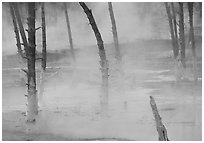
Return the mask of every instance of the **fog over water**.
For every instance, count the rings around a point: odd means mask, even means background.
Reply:
[[[136,39],[148,39],[169,38],[169,34],[164,31],[169,28],[168,26],[164,5],[163,3],[132,3],[121,2],[117,3],[113,3],[113,7],[115,16],[117,23],[118,34],[120,43],[128,42],[132,42]],[[65,15],[63,9],[63,3],[46,3],[45,6],[46,17],[47,33],[47,50],[56,50],[69,48],[68,46],[69,44],[66,23]],[[73,3],[68,3],[68,10],[72,31],[73,38],[73,42],[76,48],[82,48],[88,45],[95,45],[96,43],[94,35],[90,26],[88,22],[87,18],[82,9],[77,2]],[[97,24],[102,36],[104,43],[112,43],[112,31],[110,18],[108,10],[108,4],[104,2],[95,3],[91,2],[86,4],[91,8]],[[3,53],[16,53],[15,41],[15,37],[13,29],[12,21],[9,8],[7,3],[3,3],[3,7],[2,16],[3,20],[2,23]],[[27,16],[25,5],[21,4],[20,7],[22,8],[20,12],[23,16],[24,28],[27,28],[27,25],[25,24]],[[41,49],[41,30],[36,31],[37,43],[37,49]],[[40,16],[41,18],[40,8],[38,7],[36,14],[37,18],[36,23],[36,27],[40,26],[41,21]]]
[[[119,47],[122,57],[122,61],[120,64],[116,58],[116,52],[113,41],[112,27],[107,2],[86,2],[87,6],[91,9],[97,25],[103,39],[106,56],[108,63],[108,68],[101,67],[99,52],[96,39],[88,19],[81,6],[77,2],[67,3],[67,7],[70,21],[76,61],[74,63],[71,56],[67,25],[64,10],[64,3],[45,3],[46,30],[47,48],[47,65],[46,70],[42,72],[41,67],[41,60],[36,60],[35,65],[36,82],[39,110],[35,123],[31,125],[26,123],[27,99],[28,87],[26,86],[27,80],[27,75],[20,69],[24,68],[27,69],[27,60],[17,55],[17,51],[15,35],[8,2],[2,4],[2,119],[2,137],[4,141],[9,140],[44,140],[48,141],[93,140],[111,140],[158,141],[158,134],[155,120],[150,103],[150,96],[154,97],[160,115],[167,130],[168,136],[171,141],[177,141],[202,140],[202,40],[202,32],[195,32],[197,66],[198,80],[195,85],[194,79],[192,59],[192,50],[188,40],[189,29],[187,4],[184,2],[184,14],[186,49],[186,68],[181,80],[177,80],[177,66],[174,58],[170,36],[168,19],[164,3],[156,2],[152,3],[134,2],[136,3],[124,2],[112,3],[116,22],[119,41]],[[102,68],[108,69],[108,97],[106,101],[102,88],[103,81],[105,81],[102,77]],[[26,19],[28,15],[27,3],[18,3],[20,13],[25,29],[27,29]],[[42,52],[42,40],[41,29],[36,31],[36,41],[37,57],[40,57]],[[202,18],[199,17],[198,4],[195,4],[194,19],[194,25],[198,30],[202,30]],[[36,28],[41,26],[41,10],[40,3],[36,3]],[[175,3],[175,10],[178,11],[178,3]],[[101,103],[104,101],[108,104],[105,106]]]

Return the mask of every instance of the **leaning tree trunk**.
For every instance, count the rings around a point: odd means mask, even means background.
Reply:
[[[13,3],[14,10],[16,17],[17,22],[19,27],[19,29],[23,43],[25,52],[26,52],[26,56],[28,55],[27,48],[28,50],[27,46],[28,48],[28,43],[26,37],[26,36],[23,25],[21,19],[18,8],[17,3]],[[26,58],[25,56],[24,58]]]
[[[173,25],[174,29],[175,45],[175,54],[177,58],[179,51],[178,38],[177,26],[176,15],[173,1],[171,4],[172,12]]]
[[[11,14],[14,28],[15,38],[16,36],[16,42],[18,43],[16,43],[18,54],[18,60],[21,68],[23,68],[26,63],[26,61],[24,59],[25,56],[21,47],[21,44],[19,31],[17,23],[16,17],[14,12],[13,3],[9,3],[10,9]],[[23,74],[20,70],[19,74],[21,83],[22,82],[23,83],[25,83],[25,79],[24,76],[25,78],[24,72]]]
[[[197,67],[196,63],[197,65],[196,58],[196,52],[195,47],[196,49],[194,35],[193,19],[193,2],[189,2],[188,4],[189,16],[190,33],[189,38],[190,36],[190,41],[192,50],[193,60],[193,69],[194,77],[194,81],[197,81]]]
[[[163,124],[157,108],[156,103],[153,97],[151,95],[150,97],[150,103],[154,117],[155,118],[156,126],[159,137],[159,141],[169,141],[167,134],[167,131],[164,125]]]
[[[181,2],[179,2],[179,42],[181,50],[180,52],[181,56],[181,62],[183,66],[184,70],[186,68],[185,55],[185,42],[184,27],[184,18],[183,7],[183,3]]]
[[[123,98],[125,97],[124,94],[125,96],[124,80],[124,74],[122,62],[122,56],[120,50],[118,37],[116,23],[113,10],[112,3],[110,2],[108,2],[109,12],[112,25],[112,30],[114,42],[115,50],[115,54],[116,52],[115,56],[117,61],[116,63],[117,67],[116,65],[118,71],[119,71],[120,74],[119,81],[118,81],[120,84],[119,90],[118,90],[123,97]],[[124,99],[123,99],[124,103],[124,109],[126,109],[127,101]]]
[[[181,75],[182,71],[180,69],[182,68],[179,68],[179,62],[177,58],[179,53],[178,39],[177,34],[176,18],[175,14],[174,7],[173,3],[171,3],[171,9],[170,10],[170,6],[167,2],[163,3],[165,4],[166,11],[168,18],[170,30],[171,38],[172,45],[173,49],[174,59],[175,67],[175,71],[176,81],[179,81],[181,79]],[[171,10],[172,8],[172,13],[171,15]]]
[[[41,10],[42,24],[42,59],[41,63],[42,61],[41,66],[42,68],[45,72],[46,66],[46,30],[45,15],[44,6],[44,2],[42,2],[41,6]]]
[[[13,5],[12,3],[9,3],[10,9],[11,14],[14,28],[15,36],[16,36],[16,40],[17,44],[16,45],[18,50],[18,54],[22,57],[23,57],[23,53],[21,48],[20,37],[20,36],[17,24],[15,14],[14,12]]]
[[[79,2],[79,3],[83,9],[87,16],[94,32],[96,38],[99,51],[99,55],[101,60],[100,62],[102,75],[102,100],[101,104],[104,105],[105,109],[108,105],[108,62],[106,58],[106,55],[104,47],[102,38],[97,26],[94,18],[91,11],[86,5],[84,2]]]
[[[119,47],[118,37],[117,32],[116,24],[113,11],[112,4],[111,2],[108,2],[110,16],[112,25],[112,30],[114,42],[116,53],[116,58],[120,63],[122,59]]]
[[[170,30],[172,44],[174,56],[175,59],[177,56],[177,49],[175,48],[177,48],[175,44],[176,42],[175,36],[174,33],[173,21],[170,10],[170,7],[167,2],[163,3],[165,4],[165,6],[168,18]]]
[[[64,3],[64,7],[66,20],[68,32],[70,47],[71,51],[71,55],[74,62],[75,62],[75,57],[73,43],[71,30],[69,18],[68,14],[67,7],[66,3]]]

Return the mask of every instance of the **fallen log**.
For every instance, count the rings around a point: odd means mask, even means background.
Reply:
[[[150,103],[154,117],[155,118],[156,126],[159,137],[159,141],[169,141],[167,134],[167,131],[164,125],[163,124],[160,116],[157,109],[156,103],[153,97],[151,95],[150,98]]]

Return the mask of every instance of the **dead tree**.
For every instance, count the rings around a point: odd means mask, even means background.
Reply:
[[[42,29],[42,57],[41,66],[44,71],[45,71],[46,67],[46,28],[45,17],[44,2],[42,2],[41,6],[41,10],[42,24],[41,23]]]
[[[46,58],[47,54],[46,49],[46,27],[45,14],[45,10],[44,5],[46,4],[42,2],[41,5],[41,15],[42,21],[41,25],[42,29],[42,53],[41,66],[40,77],[39,82],[38,97],[38,107],[41,107],[42,104],[44,88],[44,84],[45,80],[44,81],[45,76],[46,64]]]
[[[9,3],[10,9],[11,14],[14,28],[15,36],[16,36],[16,40],[17,44],[16,45],[18,50],[18,54],[22,57],[23,57],[23,52],[21,48],[20,37],[19,31],[18,28],[16,19],[13,7],[13,4],[11,3]]]
[[[176,80],[179,81],[180,81],[181,78],[183,74],[183,69],[181,65],[180,59],[179,59],[180,57],[178,41],[177,27],[176,16],[174,8],[174,4],[172,2],[171,4],[171,8],[169,4],[170,3],[165,2],[164,5],[165,3],[166,12],[168,17],[169,27],[170,27],[171,41],[173,49],[174,58],[175,66],[175,72]]]
[[[185,39],[184,24],[184,18],[183,7],[183,3],[181,2],[179,2],[179,43],[180,47],[181,61],[182,64],[184,69],[186,68],[185,55]]]
[[[25,47],[27,63],[27,70],[23,70],[27,75],[27,81],[28,95],[26,95],[27,99],[27,118],[27,122],[35,122],[37,113],[38,113],[38,105],[37,107],[38,102],[37,95],[36,84],[35,65],[35,53],[36,51],[35,46],[36,48],[35,41],[35,30],[36,32],[35,25],[35,3],[30,3],[32,2],[28,3],[28,19],[27,17],[28,23],[27,21],[28,27],[27,31],[28,33],[28,41],[27,41],[23,26],[21,21],[20,14],[19,15],[17,4],[14,4],[14,8],[16,16],[20,30],[21,36],[23,40],[23,44]]]
[[[195,48],[196,50],[195,41],[194,34],[193,19],[193,2],[189,2],[188,4],[189,18],[190,31],[189,29],[190,33],[189,31],[190,36],[189,34],[190,40],[190,44],[192,49],[193,61],[193,69],[194,77],[194,81],[197,81],[197,67],[196,56],[196,52]]]
[[[115,54],[117,69],[119,71],[120,75],[121,76],[117,79],[120,79],[119,84],[120,82],[120,86],[119,91],[123,97],[125,95],[124,80],[124,74],[122,62],[122,56],[120,50],[118,37],[116,23],[113,10],[112,3],[110,2],[108,2],[109,12],[112,25],[112,31],[114,43],[115,49]],[[124,100],[124,109],[126,109],[127,105],[127,101]]]
[[[35,117],[31,117],[34,115],[37,115],[38,111],[38,101],[37,97],[36,82],[35,65],[36,55],[36,40],[35,35],[36,31],[35,26],[35,13],[36,7],[35,9],[35,4],[34,2],[30,3],[32,2],[28,3],[28,16],[27,21],[28,19],[27,25],[28,23],[28,44],[29,42],[28,51],[28,108],[30,108],[28,112],[28,119],[30,121],[35,120]],[[30,111],[31,113],[29,113]],[[30,117],[29,115],[30,114]]]
[[[174,31],[175,42],[174,40],[175,44],[175,52],[176,58],[178,56],[179,52],[178,38],[177,25],[176,15],[175,11],[174,4],[175,3],[171,2],[172,16]]]
[[[43,101],[44,86],[45,78],[45,72],[42,68],[40,72],[39,86],[37,87],[39,87],[38,92],[38,107],[41,108]]]
[[[79,2],[79,3],[83,9],[86,14],[91,25],[94,32],[96,38],[99,51],[99,55],[101,60],[100,62],[102,75],[102,103],[100,104],[105,105],[106,108],[108,104],[108,62],[107,60],[105,51],[102,38],[97,26],[94,18],[92,14],[92,11],[88,8],[84,2]]]
[[[112,4],[111,2],[108,2],[110,17],[112,25],[112,30],[114,42],[116,54],[116,58],[120,63],[122,59],[119,47],[118,36],[117,31],[116,24],[113,11]]]
[[[25,55],[21,47],[21,43],[19,31],[17,22],[13,6],[13,3],[9,3],[10,9],[10,11],[12,18],[14,29],[15,36],[16,40],[17,51],[18,55],[18,60],[21,68],[23,68],[25,66],[26,62],[25,58],[24,60]],[[19,74],[21,82],[24,83],[26,82],[24,77],[25,77],[24,73],[20,72],[19,73],[21,74]]]
[[[159,141],[169,141],[167,134],[167,131],[165,127],[162,122],[160,115],[159,115],[155,100],[154,99],[151,95],[150,98],[150,103],[154,117],[155,118],[156,126],[159,137]]]
[[[178,54],[177,51],[178,51],[177,48],[179,47],[176,47],[176,42],[174,30],[173,19],[171,13],[169,4],[167,2],[163,3],[165,4],[165,6],[168,18],[170,30],[171,36],[172,46],[173,48],[174,58],[176,58]]]
[[[23,44],[26,55],[27,57],[28,53],[27,51],[28,43],[26,37],[26,36],[23,25],[21,19],[18,8],[17,3],[13,3],[14,13],[15,11],[16,18],[19,28],[20,33],[23,43],[21,44]],[[26,58],[25,56],[24,58]]]
[[[32,115],[37,115],[38,111],[38,101],[37,96],[36,83],[35,66],[35,62],[36,54],[35,56],[36,51],[35,36],[35,30],[36,32],[35,25],[35,4],[34,2],[30,3],[32,2],[28,3],[28,38],[28,44],[29,42],[28,50],[28,108],[32,108],[28,111],[33,113],[29,113],[31,118],[30,119],[28,115],[28,120],[31,121],[34,119],[35,121],[35,117],[32,117]],[[30,107],[29,105],[30,103],[31,105]]]
[[[199,15],[201,19],[202,17],[202,2],[199,2]]]
[[[70,46],[71,54],[73,60],[75,63],[75,57],[73,43],[71,30],[69,18],[68,14],[67,7],[66,3],[64,3],[64,7],[66,20],[68,32]]]

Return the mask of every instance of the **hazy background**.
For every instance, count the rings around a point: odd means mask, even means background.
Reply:
[[[70,55],[66,21],[64,11],[63,3],[45,3],[47,34],[47,67],[45,75],[43,98],[39,99],[40,105],[40,109],[35,126],[29,134],[27,132],[27,126],[25,123],[26,99],[25,94],[27,93],[26,78],[25,73],[20,69],[26,67],[26,60],[22,61],[21,57],[14,55],[17,51],[15,36],[8,3],[3,3],[2,16],[2,50],[3,52],[2,61],[2,134],[3,140],[104,140],[158,140],[158,136],[154,119],[149,102],[149,96],[154,96],[158,109],[168,133],[169,140],[202,140],[202,40],[202,33],[195,32],[196,40],[196,52],[197,56],[199,80],[197,84],[193,83],[192,56],[192,50],[188,43],[188,18],[187,3],[184,4],[186,48],[186,63],[187,65],[186,74],[191,81],[184,81],[180,84],[176,84],[175,71],[175,62],[173,56],[171,40],[170,38],[168,21],[165,8],[163,3],[112,3],[116,21],[124,73],[123,79],[121,79],[116,62],[115,55],[115,48],[113,42],[111,23],[108,8],[108,3],[86,3],[89,8],[91,8],[97,24],[105,44],[106,55],[109,65],[109,114],[107,118],[103,116],[101,108],[101,74],[98,51],[94,34],[89,23],[86,15],[78,3],[67,3],[74,45],[76,60],[76,68],[72,64],[72,60]],[[25,29],[27,28],[26,20],[27,16],[27,12],[25,3],[19,3],[19,9]],[[40,81],[41,75],[38,69],[41,67],[41,60],[36,60],[36,70],[37,90],[40,90]],[[194,16],[195,27],[202,32],[201,18],[198,18],[199,14],[195,7]],[[41,25],[41,14],[40,3],[38,3],[36,14],[36,28]],[[36,32],[37,49],[41,54],[41,29]]]
[[[136,39],[164,39],[169,38],[169,34],[165,31],[168,30],[168,25],[165,8],[163,3],[131,3],[119,2],[117,3],[113,3],[113,8],[115,16],[117,27],[119,39],[120,43],[128,42],[132,42]],[[69,44],[67,30],[66,21],[64,12],[63,7],[63,3],[46,3],[45,5],[47,32],[47,50],[55,50],[66,49]],[[74,44],[76,48],[83,48],[84,46],[96,44],[95,38],[92,30],[88,22],[88,20],[80,5],[76,2],[72,3],[68,3],[68,10],[71,26]],[[110,43],[113,41],[112,36],[112,31],[110,18],[108,8],[108,4],[105,2],[92,3],[86,3],[90,10],[91,8],[97,24],[102,36],[104,43]],[[3,3],[2,14],[2,28],[3,54],[11,54],[16,52],[16,44],[10,12],[10,10],[7,3]],[[27,14],[25,4],[20,4],[20,12],[22,16],[24,23],[24,28],[27,28],[26,20]],[[41,24],[41,18],[40,7],[38,7],[36,14],[36,27],[39,27]],[[37,43],[37,49],[41,49],[41,30],[36,31]]]

